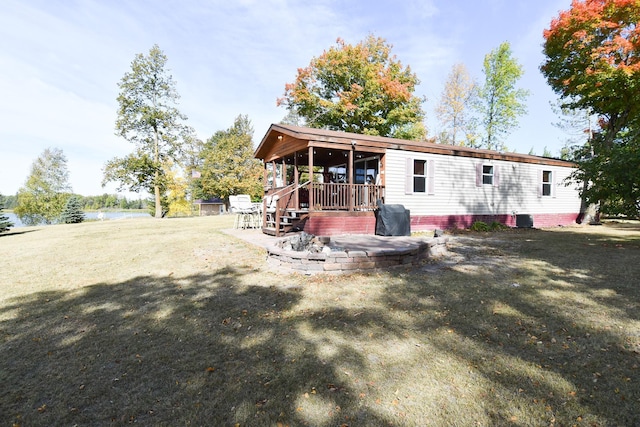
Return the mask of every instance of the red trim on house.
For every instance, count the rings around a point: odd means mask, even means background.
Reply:
[[[373,211],[361,212],[338,212],[324,211],[310,213],[304,225],[304,231],[311,234],[326,236],[350,234],[375,234],[376,219]],[[510,227],[516,227],[516,216],[504,214],[505,215],[456,215],[434,216],[411,216],[411,231],[422,231],[438,229],[469,228],[475,221],[482,221],[488,224],[497,221]],[[533,227],[538,228],[574,225],[579,216],[577,213],[561,213],[557,214],[533,214]]]
[[[461,229],[468,228],[476,221],[482,221],[488,224],[496,221],[511,227],[516,227],[516,217],[513,215],[504,214],[500,215],[456,215],[434,216],[411,216],[411,231],[432,230],[435,228],[442,229],[450,229],[457,228]],[[559,213],[557,214],[533,214],[533,226],[537,228],[574,225],[579,216],[579,213]]]

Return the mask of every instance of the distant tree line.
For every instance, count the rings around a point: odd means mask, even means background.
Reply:
[[[124,196],[115,194],[105,194],[94,196],[84,196],[72,193],[68,196],[74,196],[77,200],[82,210],[118,209],[148,209],[148,200],[144,199],[138,199],[128,198]],[[10,195],[8,196],[4,196],[4,208],[8,210],[13,210],[18,204],[18,200],[17,195]]]

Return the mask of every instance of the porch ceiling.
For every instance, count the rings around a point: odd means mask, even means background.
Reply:
[[[313,162],[315,166],[324,166],[328,167],[340,165],[348,162],[349,158],[349,150],[343,150],[336,148],[331,148],[313,147]],[[284,156],[277,161],[281,161],[283,157],[286,164],[294,164],[296,157],[297,159],[297,164],[301,166],[308,165],[309,161],[309,155],[308,150],[304,150]],[[374,156],[379,154],[378,152],[364,151],[358,151],[357,148],[354,152],[354,156],[355,160]]]
[[[348,161],[350,151],[354,152],[354,159],[369,157],[385,153],[385,148],[378,143],[365,143],[360,139],[355,139],[346,137],[340,138],[318,138],[319,135],[314,135],[306,133],[292,132],[287,126],[273,125],[261,142],[255,153],[255,157],[268,162],[280,162],[284,159],[287,164],[294,164],[296,157],[298,165],[305,165],[309,163],[309,147],[313,148],[314,156],[314,165],[321,166],[331,166],[343,164]]]

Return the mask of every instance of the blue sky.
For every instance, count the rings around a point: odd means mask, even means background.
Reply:
[[[545,147],[557,155],[567,137],[551,125],[556,119],[548,103],[556,98],[537,69],[544,59],[541,51],[542,33],[559,11],[570,8],[570,0],[307,0],[162,0],[1,0],[0,9],[0,194],[15,194],[24,183],[34,160],[48,147],[59,147],[66,154],[73,192],[89,196],[115,192],[115,184],[101,188],[102,168],[106,160],[132,152],[133,145],[114,135],[119,82],[137,53],[146,53],[156,43],[168,57],[168,66],[181,96],[179,107],[202,140],[217,131],[228,128],[239,114],[247,114],[255,126],[254,142],[258,144],[271,123],[278,123],[286,114],[285,108],[276,106],[276,99],[283,95],[285,83],[294,81],[297,68],[305,66],[340,37],[353,45],[371,34],[385,38],[400,61],[412,68],[421,81],[415,94],[426,97],[427,126],[431,137],[439,131],[434,111],[451,67],[461,61],[478,81],[482,81],[482,63],[484,56],[504,41],[510,42],[514,56],[526,70],[519,86],[530,91],[528,114],[520,119],[520,127],[505,140],[510,151],[542,153]]]

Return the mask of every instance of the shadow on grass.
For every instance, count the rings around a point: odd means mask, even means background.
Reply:
[[[481,374],[490,386],[477,397],[484,402],[487,417],[498,425],[640,425],[640,386],[637,381],[640,358],[640,282],[640,236],[609,236],[599,233],[549,232],[533,230],[523,233],[498,233],[474,239],[453,250],[459,262],[439,273],[414,272],[388,290],[384,304],[414,313],[414,327],[424,330],[442,330],[430,340],[440,349],[465,361],[471,371]]]
[[[315,426],[364,425],[563,425],[637,425],[640,393],[637,377],[640,352],[638,330],[628,326],[638,324],[640,263],[628,261],[638,259],[637,236],[616,247],[612,239],[598,235],[533,231],[525,233],[497,233],[450,248],[459,262],[441,265],[439,270],[419,269],[338,277],[303,278],[284,275],[279,287],[249,286],[243,283],[253,270],[233,266],[184,278],[143,276],[118,284],[101,283],[71,292],[43,292],[12,301],[0,310],[0,412],[3,424],[36,425],[118,425],[136,422],[145,425],[311,425]]]
[[[39,229],[34,229],[22,230],[18,231],[14,229],[11,229],[5,232],[1,233],[0,234],[0,238],[3,237],[15,236],[30,233],[37,231],[39,231]]]
[[[243,270],[225,267],[217,272],[178,279],[161,279],[147,275],[119,284],[97,284],[72,292],[45,292],[14,301],[0,312],[0,382],[0,410],[3,425],[49,426],[54,425],[116,425],[136,422],[145,425],[277,425],[299,425],[310,422],[300,412],[301,398],[306,394],[322,396],[321,408],[313,425],[341,425],[344,412],[355,406],[354,397],[336,381],[335,366],[319,358],[319,346],[296,333],[300,318],[286,314],[300,299],[300,290],[238,285]],[[385,420],[373,413],[361,410],[359,415],[371,425],[386,424]],[[353,359],[354,354],[336,354],[337,358]]]

